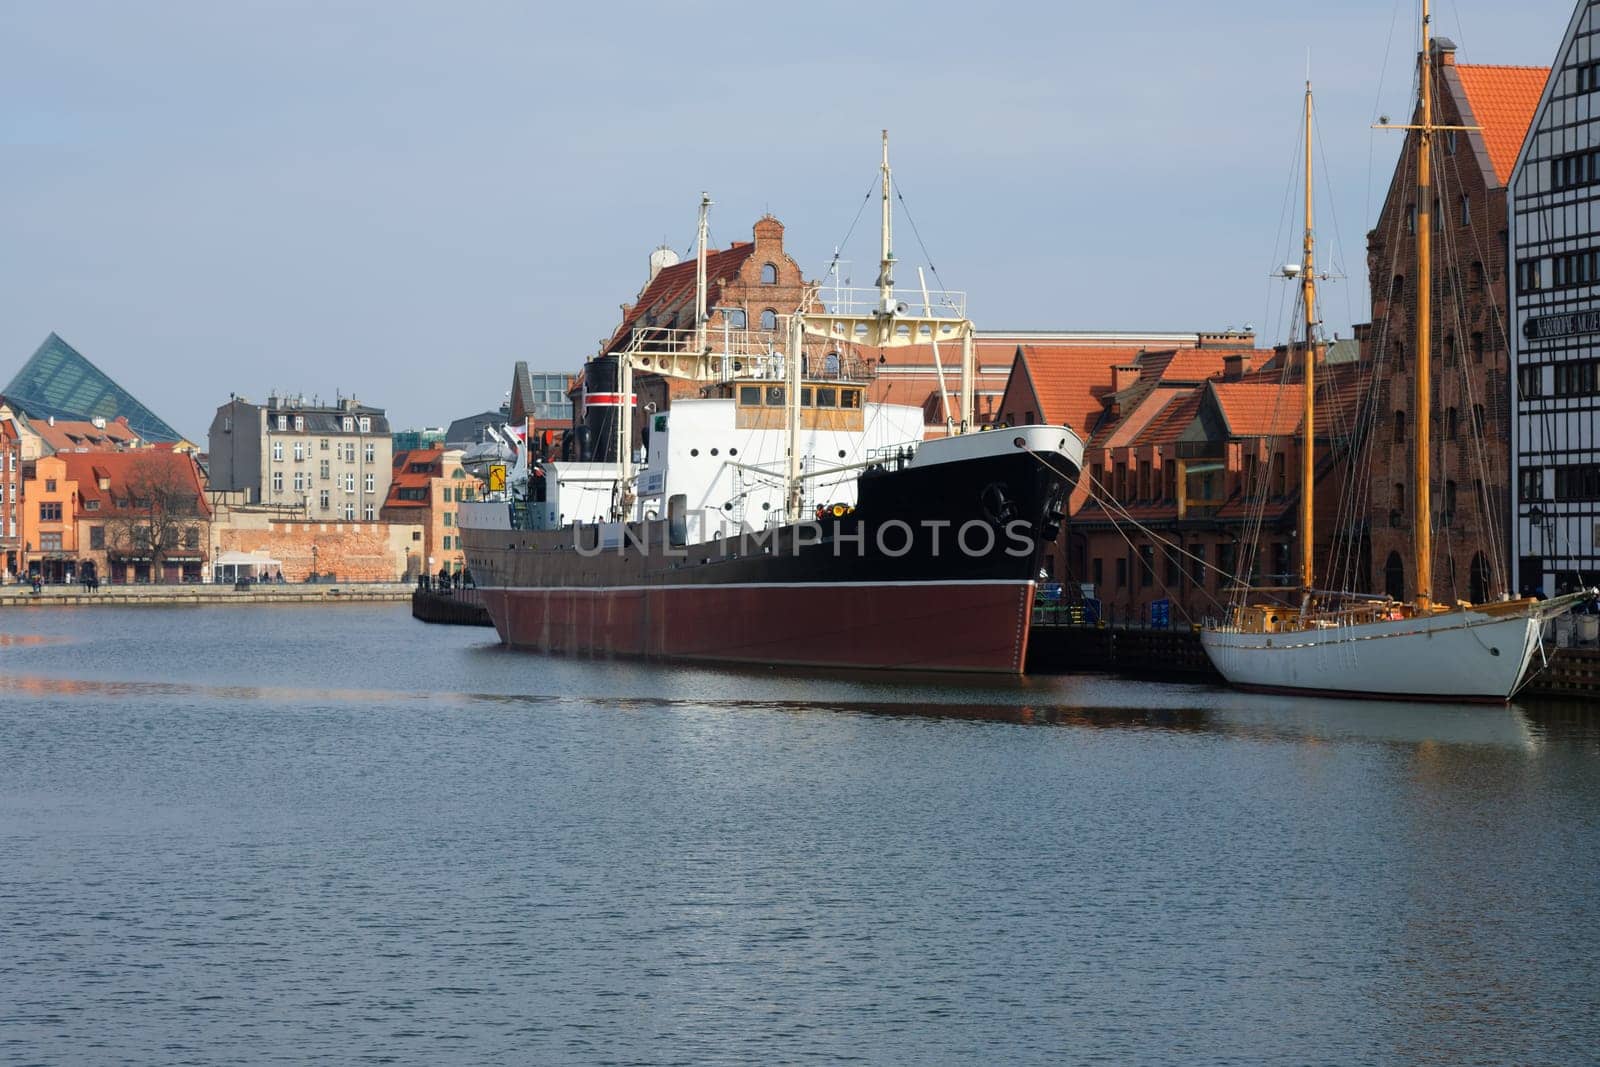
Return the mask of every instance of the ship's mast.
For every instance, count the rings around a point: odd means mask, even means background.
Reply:
[[[1314,588],[1313,527],[1314,516],[1315,372],[1315,324],[1316,290],[1314,272],[1313,196],[1312,181],[1312,88],[1308,78],[1304,103],[1305,146],[1304,150],[1305,172],[1304,202],[1305,222],[1301,271],[1302,302],[1304,307],[1302,440],[1301,445],[1300,561],[1301,583],[1307,594]]]
[[[886,315],[895,309],[893,271],[891,178],[888,133],[886,129],[882,131],[881,192],[880,272],[877,281],[880,292],[879,312]]]
[[[1416,606],[1421,611],[1429,611],[1432,590],[1432,557],[1430,471],[1431,386],[1431,242],[1432,214],[1431,152],[1433,135],[1432,94],[1433,65],[1430,50],[1430,13],[1428,0],[1421,0],[1420,115],[1416,196],[1416,287],[1415,344],[1416,358],[1413,403],[1415,419],[1413,478],[1414,570],[1417,585]]]
[[[707,274],[708,210],[712,203],[707,192],[703,192],[699,208],[697,238],[695,340],[695,351],[697,355],[706,351],[707,297]]]

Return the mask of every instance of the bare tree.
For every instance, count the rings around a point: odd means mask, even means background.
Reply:
[[[140,456],[130,463],[125,483],[111,486],[113,506],[105,528],[107,554],[130,560],[150,560],[152,580],[159,580],[165,559],[179,549],[198,550],[205,541],[206,514],[191,457],[180,453],[154,453]]]

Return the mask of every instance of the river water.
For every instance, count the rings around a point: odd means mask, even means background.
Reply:
[[[0,1059],[7,1062],[918,1063],[1595,1063],[1600,1044],[1600,713],[1577,707],[1449,708],[1256,698],[1207,687],[1078,678],[989,681],[830,676],[551,659],[500,650],[488,629],[422,626],[398,605],[331,607],[11,610],[0,620]]]

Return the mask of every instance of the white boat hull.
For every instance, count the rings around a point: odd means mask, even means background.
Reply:
[[[1539,645],[1544,615],[1536,611],[1495,616],[1471,610],[1458,610],[1427,617],[1353,624],[1308,631],[1257,633],[1220,629],[1203,631],[1201,641],[1212,663],[1230,684],[1254,689],[1330,693],[1362,697],[1403,697],[1435,700],[1506,701],[1516,692]]]

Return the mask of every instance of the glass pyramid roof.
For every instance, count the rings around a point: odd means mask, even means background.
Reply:
[[[135,433],[148,442],[175,442],[182,439],[178,433],[76,350],[52,332],[2,392],[32,419],[43,419],[53,416],[59,419],[88,420],[98,416],[111,420],[123,415]]]

